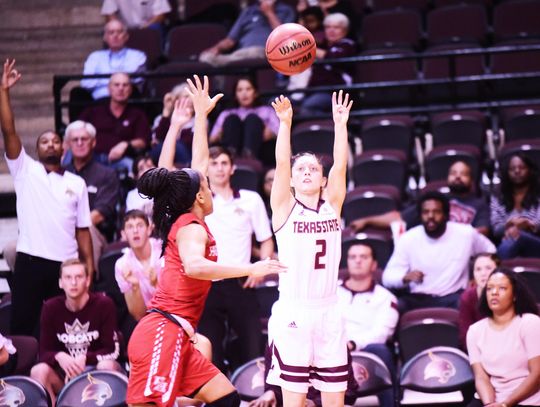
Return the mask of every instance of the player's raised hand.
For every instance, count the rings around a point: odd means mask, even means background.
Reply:
[[[289,123],[292,122],[292,118],[293,114],[292,106],[290,100],[286,97],[282,95],[275,98],[274,102],[271,103],[276,113],[276,114],[280,121],[285,121]]]
[[[15,60],[6,59],[5,64],[4,62],[2,77],[0,86],[4,90],[10,89],[21,77],[21,75],[15,68]]]
[[[193,81],[188,78],[187,80],[189,87],[187,91],[191,98],[193,103],[195,114],[198,115],[202,114],[207,115],[214,109],[217,103],[224,95],[220,93],[211,98],[209,95],[209,81],[207,76],[205,75],[202,83],[198,75],[194,75]]]
[[[275,274],[285,272],[287,271],[287,267],[283,264],[276,260],[272,260],[268,258],[269,259],[259,261],[251,265],[251,269],[250,276],[257,277],[264,276],[270,274]]]
[[[349,95],[347,92],[344,96],[342,90],[339,90],[339,93],[333,92],[332,97],[332,110],[334,123],[339,124],[346,124],[348,120],[353,101],[349,99]]]
[[[188,98],[180,98],[174,102],[174,109],[171,116],[171,125],[176,125],[181,128],[191,120],[193,116],[193,111],[190,103]]]

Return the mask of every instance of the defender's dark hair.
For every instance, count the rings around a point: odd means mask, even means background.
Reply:
[[[525,313],[529,313],[537,315],[539,314],[538,306],[533,295],[525,282],[519,274],[506,268],[499,267],[493,271],[488,278],[488,283],[493,274],[500,273],[506,276],[509,280],[513,289],[515,314],[522,316]],[[493,317],[493,312],[488,306],[486,289],[487,287],[487,283],[481,294],[478,307],[481,314],[486,316]]]
[[[200,187],[200,177],[198,172],[191,169],[186,169],[170,171],[164,168],[156,168],[146,171],[137,182],[137,187],[139,192],[154,200],[153,213],[153,219],[158,235],[163,240],[162,254],[164,253],[167,242],[168,234],[173,224],[179,216],[188,212],[192,207]]]
[[[423,203],[429,200],[435,200],[441,203],[443,208],[442,208],[447,220],[449,219],[450,211],[450,206],[448,198],[445,195],[438,191],[428,191],[420,196],[417,205],[417,211],[419,216],[421,216],[422,208]]]
[[[522,152],[518,152],[511,155],[504,160],[501,166],[501,200],[507,212],[511,212],[514,207],[514,195],[513,197],[514,186],[509,176],[509,169],[511,160],[516,157],[520,159],[527,167],[529,171],[528,188],[522,203],[522,207],[525,209],[529,209],[535,207],[539,204],[540,192],[538,177],[538,168],[534,162],[526,155]]]

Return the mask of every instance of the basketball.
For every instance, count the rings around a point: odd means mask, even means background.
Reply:
[[[267,59],[274,70],[285,75],[292,75],[302,72],[311,66],[315,59],[316,51],[316,44],[313,36],[309,30],[299,24],[293,23],[286,23],[275,28],[270,34],[267,40],[265,49]]]

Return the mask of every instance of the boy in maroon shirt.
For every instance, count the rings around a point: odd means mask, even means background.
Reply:
[[[116,310],[112,300],[101,293],[89,293],[90,280],[86,266],[77,259],[71,259],[62,263],[59,281],[60,288],[64,290],[65,295],[54,297],[45,302],[42,309],[40,338],[39,363],[32,368],[31,377],[41,383],[50,394],[54,404],[56,395],[67,381],[92,368],[108,370],[122,370],[116,359],[119,355],[119,345],[116,335]]]

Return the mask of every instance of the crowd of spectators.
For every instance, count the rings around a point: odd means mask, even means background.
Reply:
[[[127,47],[128,28],[152,28],[166,36],[166,15],[171,10],[166,0],[153,0],[133,8],[123,0],[104,0],[102,12],[107,21],[103,32],[107,49],[92,52],[84,64],[84,75],[107,74],[107,79],[86,78],[72,94],[74,100],[92,102],[85,110],[69,112],[74,116],[63,137],[49,130],[36,138],[37,161],[27,155],[16,132],[8,93],[21,77],[12,61],[4,64],[0,93],[0,120],[9,170],[15,181],[19,229],[11,288],[12,314],[11,334],[34,335],[40,339],[40,363],[32,369],[32,376],[46,387],[53,399],[65,381],[92,367],[121,370],[115,306],[107,296],[91,292],[92,282],[99,280],[99,260],[108,247],[122,240],[123,251],[112,271],[131,317],[137,322],[145,314],[162,269],[162,242],[152,235],[152,201],[141,195],[134,184],[144,172],[156,166],[175,101],[189,97],[183,82],[164,94],[162,112],[155,118],[129,101],[141,89],[142,79],[129,76],[145,70],[145,53]],[[457,159],[448,167],[447,192],[408,191],[403,210],[358,218],[348,225],[356,234],[373,228],[388,231],[396,222],[408,229],[395,240],[388,264],[377,264],[375,247],[360,238],[344,252],[347,275],[337,294],[345,316],[349,350],[370,352],[380,357],[395,379],[398,361],[392,345],[400,315],[419,308],[440,307],[459,309],[461,347],[469,353],[481,404],[491,406],[540,405],[540,361],[538,308],[519,277],[500,266],[500,260],[540,256],[540,191],[537,165],[524,153],[508,155],[499,165],[500,185],[487,192],[474,181],[470,165]],[[206,219],[220,249],[220,261],[230,264],[277,256],[270,225],[269,195],[274,173],[262,150],[272,149],[279,125],[272,108],[259,98],[257,83],[251,76],[237,78],[229,98],[235,107],[225,108],[211,121],[209,183],[214,196],[214,213]],[[245,8],[225,38],[200,54],[200,60],[217,66],[264,57],[264,44],[270,31],[281,23],[295,21],[296,12],[304,25],[313,27],[319,48],[316,57],[323,60],[357,55],[357,33],[355,11],[348,1],[319,0],[319,7],[312,7],[313,2],[300,0],[296,10],[284,1],[262,0]],[[233,279],[214,282],[200,324],[199,349],[227,374],[246,361],[263,354],[264,344],[260,305],[256,292],[265,282]],[[348,85],[354,80],[351,65],[319,64],[297,81],[305,81],[305,86]],[[259,192],[233,186],[236,158],[263,161],[265,173],[259,172]],[[180,166],[190,166],[193,117],[188,117],[177,136],[175,162]],[[304,113],[323,112],[329,105],[330,93],[310,93],[298,104]],[[96,330],[98,339],[80,346],[61,340],[75,329]],[[396,387],[378,395],[381,406],[394,406]],[[0,340],[0,364],[14,352],[9,341]],[[500,352],[499,343],[518,343],[509,354]],[[265,401],[279,399],[275,389],[268,388]],[[501,366],[512,361],[512,372],[501,371]]]

